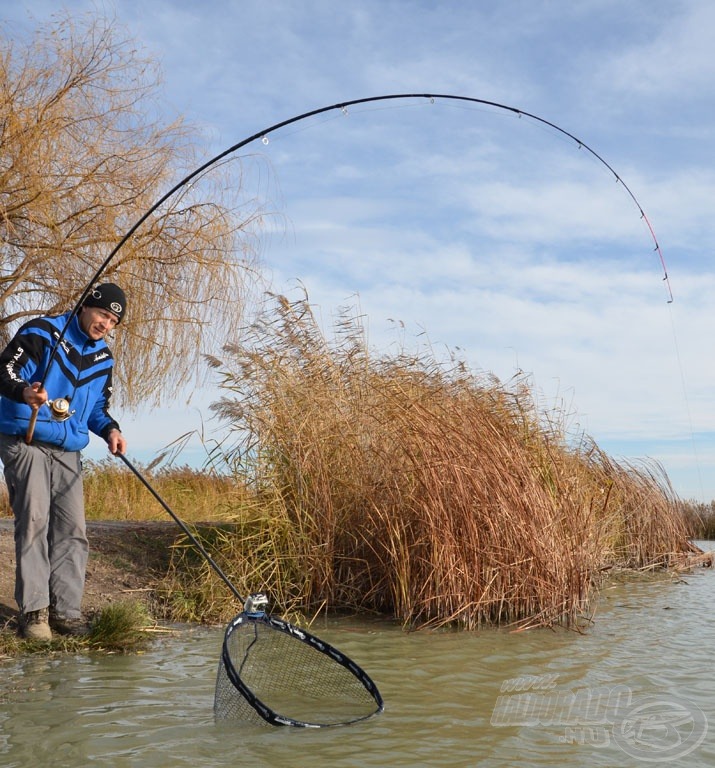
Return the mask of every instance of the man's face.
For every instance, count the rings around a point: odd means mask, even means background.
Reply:
[[[82,329],[91,339],[96,341],[102,338],[118,324],[118,317],[109,311],[101,308],[83,306],[80,311],[79,318],[79,322]]]

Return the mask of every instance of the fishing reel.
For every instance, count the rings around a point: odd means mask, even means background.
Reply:
[[[70,401],[66,398],[57,398],[53,400],[48,400],[46,404],[50,409],[52,419],[56,421],[63,422],[70,418],[76,411],[74,410],[70,411]]]

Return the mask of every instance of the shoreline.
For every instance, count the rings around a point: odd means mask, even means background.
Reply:
[[[157,600],[157,592],[170,567],[172,547],[183,533],[174,521],[101,521],[89,520],[87,524],[89,553],[82,610],[89,618],[109,604],[130,601],[142,601],[153,617],[162,613]],[[0,516],[0,628],[14,626],[18,613],[14,597],[15,559],[13,535],[13,518]],[[712,550],[702,550],[693,542],[693,548],[673,570],[681,572],[696,567],[712,567],[715,554]]]
[[[174,522],[168,521],[87,521],[89,553],[82,611],[89,616],[96,613],[108,604],[131,600],[145,602],[153,615],[155,611],[155,591],[166,574],[171,558],[171,547],[181,532]],[[2,517],[0,521],[0,620],[4,626],[16,620],[18,610],[14,598],[15,558],[12,517]]]

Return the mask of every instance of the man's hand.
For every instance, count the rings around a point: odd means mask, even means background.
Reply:
[[[31,406],[34,410],[38,410],[49,399],[46,391],[40,382],[35,382],[30,386],[23,388],[23,398],[27,404]]]
[[[112,429],[108,434],[107,438],[107,442],[109,450],[114,455],[126,453],[127,443],[124,437],[120,431],[116,429]]]

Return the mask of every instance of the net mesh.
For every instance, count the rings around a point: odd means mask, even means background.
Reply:
[[[348,724],[368,717],[382,710],[382,699],[373,682],[361,668],[332,646],[288,623],[265,614],[250,614],[243,612],[227,626],[217,677],[214,705],[216,718],[276,724],[319,727]]]

